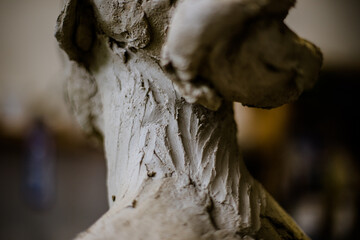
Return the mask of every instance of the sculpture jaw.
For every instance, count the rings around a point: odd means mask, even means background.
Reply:
[[[231,1],[201,0],[194,3],[190,0],[186,0],[177,7],[172,20],[162,55],[163,64],[170,69],[173,76],[173,80],[185,98],[192,102],[197,102],[210,109],[215,110],[221,105],[221,98],[230,101],[237,101],[250,106],[265,108],[272,108],[296,100],[303,91],[312,87],[316,81],[322,62],[322,55],[318,48],[312,44],[300,38],[283,24],[283,20],[294,1],[280,1],[276,4],[271,1]]]

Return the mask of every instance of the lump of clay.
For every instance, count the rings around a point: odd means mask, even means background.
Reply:
[[[146,47],[150,41],[150,29],[144,12],[139,1],[107,0],[95,0],[91,2],[84,0],[67,0],[63,9],[57,20],[56,31],[55,35],[62,49],[66,52],[70,59],[80,62],[85,63],[89,60],[89,53],[95,40],[96,32],[102,32],[117,42],[129,47],[138,49]]]
[[[108,36],[114,39],[119,42],[126,43],[130,47],[139,48],[143,48],[149,43],[150,39],[150,32],[148,24],[143,10],[139,1],[108,0],[107,1],[99,0],[94,0],[94,9],[97,21],[102,31]]]
[[[288,0],[277,1],[265,0],[242,1],[238,0],[197,0],[199,1],[186,0],[177,7],[172,20],[163,52],[163,63],[172,74],[172,78],[179,90],[187,101],[199,103],[212,110],[218,109],[221,103],[221,98],[230,101],[237,101],[246,105],[267,108],[276,107],[294,100],[306,89],[312,87],[315,82],[322,63],[322,55],[316,46],[300,38],[288,28],[283,22],[289,8],[293,6],[294,1]]]

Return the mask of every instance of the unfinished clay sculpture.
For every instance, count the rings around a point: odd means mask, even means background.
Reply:
[[[285,26],[283,21],[295,0],[68,0],[58,19],[56,33],[60,46],[67,54],[70,60],[67,65],[67,97],[75,115],[85,131],[95,134],[103,139],[107,162],[107,181],[110,209],[92,226],[85,232],[79,235],[77,239],[122,239],[126,240],[149,239],[182,239],[308,239],[305,235],[256,180],[251,177],[243,163],[236,141],[236,126],[233,119],[232,102],[237,101],[249,106],[268,108],[276,107],[294,100],[306,89],[310,88],[315,83],[322,60],[320,51],[312,44],[300,38]]]

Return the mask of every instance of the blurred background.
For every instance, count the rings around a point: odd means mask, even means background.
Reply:
[[[56,18],[62,7],[62,0],[0,0],[0,114],[0,234],[0,239],[26,239],[43,240],[71,239],[90,225],[107,210],[105,171],[105,162],[101,146],[84,136],[69,112],[63,99],[63,83],[61,53],[53,36]],[[297,6],[291,10],[286,22],[295,32],[319,46],[324,53],[325,63],[318,82],[314,89],[303,94],[297,102],[272,110],[251,109],[235,103],[235,115],[239,129],[238,138],[244,154],[245,161],[250,171],[295,219],[312,239],[360,239],[358,224],[360,220],[359,162],[360,150],[357,141],[360,137],[359,110],[360,101],[357,92],[360,88],[360,2],[356,0],[298,0]]]

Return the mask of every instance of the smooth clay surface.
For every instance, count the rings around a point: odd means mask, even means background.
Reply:
[[[67,63],[67,99],[76,117],[86,132],[94,134],[103,140],[107,159],[109,211],[76,239],[157,239],[308,239],[305,235],[263,188],[260,184],[251,177],[243,163],[236,141],[236,126],[233,119],[232,102],[239,101],[246,105],[269,108],[279,106],[295,99],[315,82],[322,60],[318,49],[292,32],[282,22],[289,8],[295,4],[293,0],[186,0],[182,1],[160,0],[68,0],[58,19],[56,36],[62,49],[67,53],[70,59]]]

